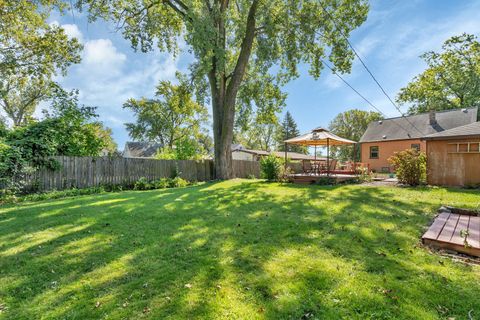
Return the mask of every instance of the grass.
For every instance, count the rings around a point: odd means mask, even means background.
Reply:
[[[0,207],[0,318],[11,319],[290,319],[445,319],[468,319],[469,310],[474,318],[479,318],[480,267],[467,265],[433,254],[419,244],[419,238],[440,204],[474,208],[480,204],[478,192],[455,189],[431,188],[420,189],[352,186],[323,187],[270,184],[258,181],[236,180],[176,189],[101,194]]]

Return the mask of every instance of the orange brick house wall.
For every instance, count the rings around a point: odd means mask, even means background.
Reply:
[[[381,172],[388,168],[388,172],[393,172],[393,169],[389,163],[387,159],[396,152],[411,148],[412,144],[420,144],[420,150],[424,152],[426,151],[426,142],[419,139],[411,139],[409,140],[396,140],[390,141],[368,142],[361,143],[361,162],[369,164],[371,170],[373,170],[377,172]],[[377,159],[370,158],[370,146],[378,146],[379,150],[379,155]]]

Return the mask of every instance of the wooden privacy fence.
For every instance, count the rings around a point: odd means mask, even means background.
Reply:
[[[132,184],[142,177],[152,180],[170,177],[178,170],[179,176],[190,181],[209,181],[215,179],[214,166],[213,160],[162,160],[142,158],[100,157],[76,157],[58,156],[53,158],[60,164],[60,168],[56,170],[40,169],[26,179],[26,187],[45,191],[54,189],[59,190],[71,188],[83,188],[106,185],[125,185]],[[251,176],[260,177],[260,164],[256,161],[233,160],[233,167],[235,178],[246,178]]]

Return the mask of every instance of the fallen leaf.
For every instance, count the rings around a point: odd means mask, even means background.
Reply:
[[[143,312],[144,314],[149,313],[151,309],[147,307],[146,306],[143,310]]]
[[[101,306],[101,302],[99,301],[98,300],[95,304],[95,308],[99,308]]]
[[[193,287],[192,286],[190,283],[188,283],[184,285],[184,287],[189,289]]]

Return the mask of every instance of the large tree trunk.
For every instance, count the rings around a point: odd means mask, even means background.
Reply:
[[[220,66],[216,64],[217,59],[213,58],[211,71],[209,74],[209,79],[211,90],[213,118],[214,144],[215,170],[217,179],[230,179],[234,177],[233,170],[231,150],[231,146],[233,139],[233,132],[235,112],[235,105],[238,92],[242,81],[245,74],[247,65],[250,57],[255,35],[255,16],[258,3],[258,0],[254,0],[249,10],[245,34],[241,47],[240,53],[234,70],[228,82],[225,73],[224,65]],[[220,37],[218,43],[225,48],[225,27],[223,19],[218,20],[218,28]],[[228,3],[227,0],[221,10],[225,10]]]

